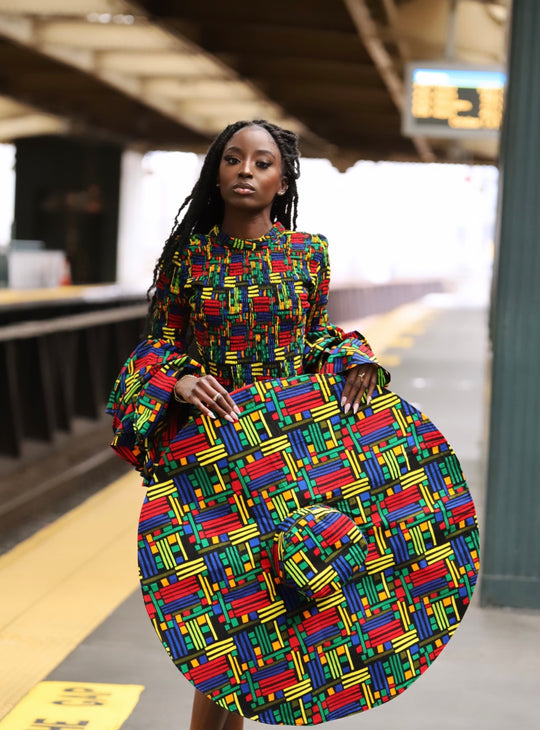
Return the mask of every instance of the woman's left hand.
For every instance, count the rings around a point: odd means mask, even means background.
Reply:
[[[367,405],[371,400],[373,392],[377,384],[377,375],[378,365],[374,363],[369,363],[356,366],[348,372],[342,396],[341,403],[345,413],[348,413],[352,405],[355,415],[365,394]]]

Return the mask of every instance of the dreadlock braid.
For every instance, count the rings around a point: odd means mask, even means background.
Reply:
[[[206,155],[199,178],[188,197],[184,201],[176,215],[172,229],[154,269],[152,284],[148,291],[148,296],[154,290],[161,273],[170,278],[173,271],[173,258],[176,252],[180,252],[188,245],[190,237],[195,233],[207,234],[215,225],[221,223],[224,211],[223,201],[216,183],[219,168],[224,148],[231,137],[242,128],[249,126],[260,126],[272,136],[280,151],[282,159],[283,173],[287,180],[288,186],[284,194],[275,198],[271,212],[272,222],[279,221],[287,229],[296,228],[298,197],[296,181],[300,175],[299,162],[299,153],[296,134],[264,120],[253,121],[239,121],[228,126],[219,134],[211,145]],[[151,298],[150,315],[153,309],[154,297]],[[187,208],[184,216],[179,223],[180,214]]]

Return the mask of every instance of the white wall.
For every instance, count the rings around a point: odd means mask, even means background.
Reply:
[[[132,151],[125,151],[122,162],[117,269],[117,282],[123,286],[146,290],[152,281],[152,274],[156,261],[171,230],[176,213],[181,203],[190,192],[199,174],[200,160],[196,154],[172,152],[168,153],[154,152],[145,155]]]
[[[302,160],[302,177],[299,181],[300,203],[299,226],[304,229],[324,233],[329,237],[333,285],[362,280],[382,282],[397,278],[458,277],[471,267],[489,267],[493,245],[497,182],[497,171],[494,167],[437,164],[360,162],[343,174],[332,168],[327,160]]]

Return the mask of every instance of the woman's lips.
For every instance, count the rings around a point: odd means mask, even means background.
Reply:
[[[255,189],[251,186],[247,184],[235,184],[237,185],[233,186],[233,191],[238,194],[245,195],[250,194],[255,192]]]

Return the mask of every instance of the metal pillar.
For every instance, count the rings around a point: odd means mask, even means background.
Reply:
[[[493,353],[487,501],[485,517],[481,603],[527,608],[540,608],[540,43],[540,3],[536,0],[513,0],[509,63],[509,77],[501,142],[501,187],[499,205],[498,250],[491,318]]]

